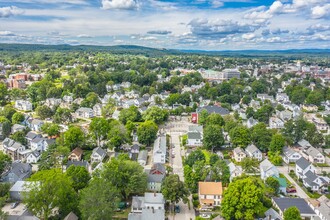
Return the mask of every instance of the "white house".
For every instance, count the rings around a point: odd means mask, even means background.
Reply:
[[[243,172],[242,167],[234,164],[233,162],[229,163],[228,165],[230,173],[230,181],[232,181],[232,179],[238,176],[241,176]]]
[[[248,128],[252,128],[254,125],[258,124],[258,121],[251,117],[247,120],[246,125]]]
[[[280,129],[284,128],[284,122],[280,119],[276,117],[270,117],[269,120],[269,127],[272,129]]]
[[[288,95],[284,93],[277,93],[276,96],[276,101],[281,102],[286,102],[290,101]]]
[[[94,117],[94,113],[93,109],[89,108],[82,107],[78,109],[77,109],[75,113],[76,113],[76,117],[85,118],[92,118]]]
[[[93,106],[94,115],[97,116],[101,116],[102,114],[102,105],[101,104],[97,104]]]
[[[15,103],[15,108],[19,110],[26,111],[32,111],[33,107],[32,109],[32,103],[26,100],[16,100]]]
[[[259,166],[260,170],[261,179],[265,180],[266,179],[269,177],[276,176],[274,177],[279,177],[279,170],[267,159],[265,159],[265,160],[261,162]]]
[[[40,160],[41,154],[39,152],[35,151],[32,152],[27,156],[26,161],[27,163],[32,164],[36,163]]]
[[[233,151],[233,154],[234,158],[237,162],[241,162],[247,155],[245,151],[241,148],[240,147],[236,147]]]
[[[166,151],[167,153],[166,144],[166,137],[164,136],[160,136],[155,140],[153,150],[153,163],[159,163],[163,164],[166,163]]]
[[[262,159],[262,153],[255,145],[251,144],[249,145],[248,145],[246,149],[245,150],[245,151],[249,157],[254,158],[255,158],[259,161],[263,160]]]
[[[98,148],[94,148],[91,156],[91,163],[98,163],[102,162],[106,155],[106,151],[101,148],[102,147],[96,147]]]
[[[289,147],[284,147],[283,150],[283,157],[282,157],[285,163],[289,164],[290,163],[294,163],[302,157],[302,155],[298,152]]]
[[[325,163],[326,161],[325,156],[317,149],[312,146],[302,151],[303,156],[309,161],[312,163]]]
[[[203,126],[189,126],[187,136],[188,136],[187,141],[187,145],[190,146],[202,146],[203,132]]]

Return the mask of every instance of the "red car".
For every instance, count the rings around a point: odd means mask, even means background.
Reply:
[[[287,188],[286,191],[288,193],[296,193],[296,188],[292,187],[291,188]]]

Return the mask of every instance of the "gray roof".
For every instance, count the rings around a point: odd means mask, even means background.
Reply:
[[[31,131],[27,133],[25,137],[30,140],[31,140],[37,137],[41,137],[41,135]]]
[[[252,154],[257,151],[261,151],[253,144],[250,144],[250,146],[249,144],[245,150],[247,152],[251,154]]]
[[[30,185],[34,186],[31,184],[35,183],[39,183],[37,182],[22,181],[18,181],[11,187],[10,192],[17,192],[30,191],[29,186]]]
[[[222,107],[216,106],[205,106],[203,107],[198,107],[196,111],[198,113],[202,111],[204,109],[208,111],[206,112],[210,113],[208,114],[215,113],[222,115],[228,115],[230,113],[228,109]]]
[[[44,139],[45,138],[36,137],[38,138],[34,138],[34,139],[30,141],[33,143],[38,143],[43,141]]]
[[[161,193],[145,193],[144,199],[145,203],[161,204],[165,204],[165,200],[163,194]]]
[[[303,139],[301,140],[297,143],[297,144],[303,148],[307,148],[312,146],[307,140]]]
[[[165,136],[161,136],[157,138],[154,143],[154,153],[160,150],[161,151],[165,154],[166,154],[166,138]]]
[[[233,151],[237,154],[243,153],[246,154],[242,148],[238,147],[236,147],[236,149],[235,147]]]
[[[136,144],[134,144],[131,148],[131,150],[140,150],[140,145]]]
[[[148,152],[145,150],[141,150],[138,155],[138,160],[145,160],[146,161],[147,160]]]
[[[133,208],[142,209],[144,206],[144,197],[138,196],[134,196],[132,199],[132,206]]]
[[[269,216],[271,216],[271,220],[282,220],[282,219],[278,212],[277,212],[272,208],[268,209],[265,213],[265,217],[266,216],[265,220],[269,220]]]
[[[312,156],[312,157],[316,157],[317,155],[321,153],[321,152],[312,146],[310,147],[306,150],[306,154]]]
[[[190,131],[186,134],[188,135],[188,139],[201,139],[202,137],[201,133],[199,132],[192,132]]]
[[[106,153],[107,152],[100,147],[98,147],[93,149],[93,155],[95,153],[101,156],[105,155]]]
[[[164,220],[165,218],[165,210],[163,209],[153,209],[149,208],[151,209],[143,209],[141,219],[144,220]]]
[[[190,132],[194,132],[197,131],[202,133],[203,131],[203,126],[199,125],[192,125],[188,127],[188,131]]]
[[[296,161],[296,166],[298,166],[302,169],[304,170],[310,165],[312,164],[303,157],[300,158],[300,159]]]
[[[71,212],[63,219],[66,220],[78,220],[78,218],[75,213]]]
[[[261,171],[266,171],[272,168],[272,167],[276,167],[267,159],[266,159],[262,161],[259,166]]]
[[[288,157],[289,157],[295,153],[297,152],[292,149],[292,148],[285,146],[283,149],[283,154]]]
[[[14,162],[13,164],[12,162],[10,173],[12,173],[16,175],[20,180],[22,180],[28,177],[28,174],[30,174],[32,170],[32,166],[30,164],[26,163],[18,163]]]
[[[142,220],[141,217],[142,219],[142,214],[138,213],[129,213],[128,218],[128,220]]]
[[[305,214],[314,214],[315,216],[315,213],[304,199],[300,198],[273,198],[273,200],[277,205],[282,212],[284,212],[284,210],[293,206],[296,206],[299,210],[302,215]]]
[[[73,165],[73,166],[77,166],[86,167],[84,168],[88,169],[89,163],[86,161],[71,161],[69,160],[67,164],[66,168],[68,168]]]

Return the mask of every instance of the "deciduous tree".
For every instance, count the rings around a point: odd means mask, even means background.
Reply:
[[[145,121],[138,126],[137,130],[137,134],[139,142],[148,146],[150,146],[155,140],[157,136],[158,128],[158,127],[155,122],[151,121]]]
[[[302,220],[299,209],[295,206],[291,206],[293,207],[290,207],[285,210],[283,216],[284,214],[284,220]]]

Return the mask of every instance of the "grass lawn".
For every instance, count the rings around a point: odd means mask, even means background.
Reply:
[[[114,219],[128,219],[128,214],[130,213],[131,209],[131,207],[129,207],[125,209],[120,211],[116,212],[113,218]]]
[[[204,150],[201,151],[204,153],[204,154],[206,161],[207,164],[209,164],[211,154],[212,153],[208,151],[204,149]]]

